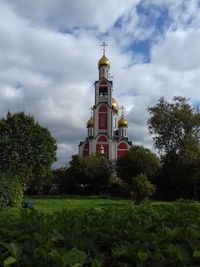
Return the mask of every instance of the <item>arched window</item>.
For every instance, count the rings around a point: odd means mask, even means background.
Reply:
[[[99,89],[99,95],[100,97],[105,96],[109,95],[108,94],[108,90],[107,86],[100,86]]]
[[[98,123],[98,128],[101,129],[107,129],[107,108],[105,106],[101,106],[99,109],[99,113],[98,120],[99,118]]]
[[[104,97],[108,95],[108,85],[107,84],[104,80],[100,82],[99,87],[99,97],[105,96]],[[103,72],[103,77],[104,75],[104,69],[102,70]]]
[[[119,144],[118,149],[127,149],[127,145],[126,144],[122,142],[122,143]]]
[[[93,136],[93,129],[92,128],[88,128],[88,136]]]
[[[89,149],[89,143],[87,143],[84,145],[84,149]]]
[[[89,143],[86,143],[83,148],[83,156],[84,158],[89,156]]]
[[[118,158],[119,158],[125,155],[125,151],[126,152],[128,148],[126,143],[123,142],[118,145],[117,155],[118,153]]]
[[[109,155],[109,149],[108,140],[106,136],[104,135],[102,135],[98,137],[96,147],[96,151],[99,151],[101,146],[103,145],[104,150],[104,154],[108,159]]]

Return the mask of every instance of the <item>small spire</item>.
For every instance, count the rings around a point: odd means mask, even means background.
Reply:
[[[106,47],[107,46],[108,46],[104,41],[101,45],[103,48],[103,55],[105,55]]]

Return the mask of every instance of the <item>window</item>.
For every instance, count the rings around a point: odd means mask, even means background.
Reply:
[[[100,97],[105,96],[109,95],[108,94],[108,88],[106,87],[99,87],[99,95]]]
[[[99,120],[98,125],[99,129],[107,129],[107,108],[105,106],[101,106],[99,109]]]
[[[125,151],[126,152],[128,148],[126,143],[123,142],[118,145],[118,149],[117,154],[118,152],[118,158],[119,158],[125,155]]]
[[[107,114],[100,114],[100,129],[106,129],[107,127]]]

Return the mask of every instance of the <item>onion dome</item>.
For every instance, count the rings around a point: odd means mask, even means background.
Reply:
[[[112,108],[115,113],[118,113],[119,109],[119,106],[117,101],[113,98],[112,99]]]
[[[128,127],[128,122],[127,121],[123,116],[123,114],[118,122],[118,127]]]
[[[92,116],[91,116],[87,123],[87,128],[92,127],[93,127],[94,123],[94,120]]]
[[[110,63],[109,59],[104,55],[106,54],[104,54],[99,61],[98,64],[99,67],[103,65],[106,65],[110,67]]]

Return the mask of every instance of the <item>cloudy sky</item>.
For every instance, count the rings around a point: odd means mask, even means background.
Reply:
[[[200,105],[200,7],[199,0],[109,0],[103,1],[95,0],[0,0],[0,116],[4,117],[8,110],[15,112],[23,111],[34,116],[41,125],[48,128],[58,144],[57,161],[54,167],[65,166],[73,154],[77,153],[80,140],[84,140],[86,133],[86,123],[90,115],[89,108],[94,102],[94,82],[98,77],[97,63],[102,54],[101,43],[105,41],[109,46],[106,53],[111,62],[111,73],[113,77],[114,89],[113,93],[120,105],[126,106],[126,116],[129,122],[129,138],[135,144],[141,144],[152,149],[152,138],[149,134],[146,124],[148,117],[147,107],[155,104],[162,95],[168,100],[178,95],[190,98],[191,105]]]

